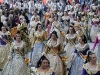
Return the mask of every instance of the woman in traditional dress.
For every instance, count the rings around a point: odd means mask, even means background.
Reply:
[[[53,12],[47,21],[46,28],[47,26],[47,36],[50,37],[50,32],[52,25],[53,20],[54,22],[54,15]]]
[[[94,15],[94,18],[92,20],[92,24],[91,22],[92,26],[90,34],[91,40],[93,43],[94,41],[98,31],[98,25],[100,22],[99,17],[98,19],[97,15]]]
[[[50,11],[49,7],[44,15],[45,25],[47,22],[47,21],[49,18],[51,14]]]
[[[67,12],[65,11],[64,10],[64,15],[62,17],[63,29],[66,33],[67,32],[69,27],[70,26],[68,26],[70,21],[70,17],[69,17]]]
[[[37,67],[32,69],[33,75],[55,75],[55,73],[51,70],[50,65],[50,63],[48,59],[44,56],[43,55],[37,63]]]
[[[71,63],[72,63],[69,73],[69,75],[81,75],[82,69],[84,63],[84,59],[82,55],[86,55],[87,51],[89,50],[89,46],[86,39],[85,35],[83,35],[79,37],[79,42],[75,47],[74,53],[72,59]]]
[[[31,62],[32,66],[36,67],[36,64],[38,60],[39,60],[42,55],[42,53],[44,50],[45,44],[44,46],[44,41],[46,41],[46,33],[43,29],[43,27],[42,26],[39,22],[36,27],[36,32],[34,34],[34,38],[32,42],[32,46],[33,50],[32,54],[32,58]]]
[[[72,54],[74,50],[74,46],[73,46],[75,43],[77,36],[73,27],[71,26],[70,25],[68,32],[69,33],[65,36],[67,44],[66,45],[64,49],[65,52],[66,50],[67,61],[66,66],[67,64],[67,68],[68,70],[71,66],[70,62],[71,60],[71,54]]]
[[[95,14],[91,8],[90,11],[88,13],[89,22],[88,23],[88,30],[92,29],[91,28],[91,24],[94,14]]]
[[[10,50],[9,51],[10,47],[10,43],[11,39],[10,41],[11,35],[12,34],[8,31],[7,30],[5,26],[3,26],[1,27],[0,36],[0,70],[2,70],[8,59],[8,55]]]
[[[72,22],[73,24],[75,14],[74,9],[73,7],[68,13],[68,14],[70,18],[70,22]]]
[[[36,27],[38,23],[41,23],[38,18],[39,17],[35,17],[34,20],[33,19],[30,23],[29,32],[29,36],[31,43],[33,39],[33,37],[35,35],[33,35],[35,31]]]
[[[47,41],[45,53],[46,53],[46,56],[50,62],[50,66],[51,68],[55,73],[55,75],[63,75],[63,66],[61,58],[60,59],[59,54],[62,50],[61,42],[59,41],[58,36],[56,31],[53,31],[51,35],[49,40]]]
[[[97,63],[97,58],[96,54],[90,51],[89,51],[87,55],[87,59],[86,64],[83,65],[82,75],[100,75],[100,64]]]
[[[28,50],[26,50],[26,46],[24,41],[21,40],[21,36],[19,32],[16,34],[16,38],[14,42],[13,41],[10,48],[10,52],[8,58],[9,59],[3,69],[2,74],[3,75],[29,75],[29,72],[31,71],[29,71],[25,61],[25,54],[26,54]]]
[[[55,16],[54,19],[54,23],[53,21],[52,26],[50,32],[51,33],[54,31],[56,31],[58,36],[58,38],[61,42],[62,46],[63,44],[63,39],[62,35],[60,31],[61,31],[61,24],[58,20],[58,16]]]

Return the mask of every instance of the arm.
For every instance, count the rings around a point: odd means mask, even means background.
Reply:
[[[98,42],[98,36],[96,36],[96,37],[93,48],[91,49],[94,50],[96,46],[96,45]]]

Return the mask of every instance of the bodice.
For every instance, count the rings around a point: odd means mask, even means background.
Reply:
[[[26,48],[25,42],[21,41],[21,43],[20,44],[15,41],[13,42],[12,43],[10,49],[11,52],[10,55],[15,54],[17,54],[23,56],[25,55],[27,51]]]
[[[62,20],[69,20],[69,16],[62,16]]]
[[[86,55],[86,54],[89,49],[89,45],[87,43],[82,46],[80,43],[75,46],[75,47],[78,52],[80,52],[84,55]]]
[[[37,68],[33,70],[33,73],[36,75],[55,75],[53,71],[50,69],[49,70],[45,72],[44,71],[40,72]]]
[[[33,46],[35,42],[41,43],[46,40],[46,33],[43,29],[41,32],[37,31],[34,33],[34,37],[33,44]]]
[[[96,69],[92,69],[89,67],[89,63],[87,63],[83,65],[83,67],[87,74],[92,75],[100,75],[100,64],[97,64],[97,68]],[[86,75],[86,74],[85,73],[85,75]]]
[[[67,41],[69,42],[67,43],[73,42],[71,43],[75,42],[76,36],[76,34],[71,35],[69,34],[68,34],[65,36]]]
[[[98,19],[93,18],[92,21],[93,26],[94,25],[99,24],[99,19],[97,18]]]
[[[62,51],[61,43],[60,42],[58,38],[57,41],[58,42],[53,43],[52,41],[54,40],[51,39],[49,40],[48,41],[46,45],[46,53],[49,53],[50,55],[50,53],[54,55],[58,54],[61,50]]]

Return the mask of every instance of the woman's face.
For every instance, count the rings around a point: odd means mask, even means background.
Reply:
[[[42,26],[40,25],[38,25],[38,30],[42,30]]]
[[[57,21],[59,19],[56,17],[54,17],[55,21]]]
[[[52,34],[52,39],[56,39],[57,38],[55,34]]]
[[[79,42],[83,42],[82,39],[82,37],[79,37],[78,41],[79,39]]]
[[[90,56],[91,58],[90,62],[96,62],[97,60],[96,54],[93,54]]]
[[[67,14],[65,11],[64,13],[65,17]]]
[[[41,66],[44,70],[45,69],[49,67],[48,60],[43,60]]]
[[[21,41],[21,35],[20,34],[16,34],[16,41]]]
[[[6,33],[5,32],[7,31],[6,28],[7,27],[2,27],[2,32]]]
[[[73,33],[73,28],[71,26],[69,29],[69,33]]]

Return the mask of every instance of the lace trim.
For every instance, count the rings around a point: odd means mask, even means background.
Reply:
[[[88,64],[84,64],[83,67],[86,71],[88,74],[96,74],[99,70],[100,72],[100,67],[98,63],[98,69],[96,70],[92,70],[89,68],[89,64],[87,63]]]

